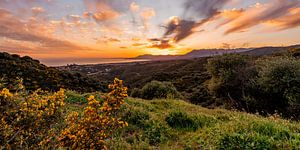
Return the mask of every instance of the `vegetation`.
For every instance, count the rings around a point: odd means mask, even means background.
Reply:
[[[138,89],[136,88],[132,91],[131,96],[133,97],[137,97],[150,100],[156,98],[179,98],[180,96],[180,94],[171,82],[165,82],[153,81],[148,83],[141,89]]]
[[[63,79],[67,81],[75,74],[67,72],[71,77],[65,78],[60,78],[63,71],[41,65],[36,61],[29,58],[10,55],[4,55],[6,59],[1,59],[2,65],[12,70],[0,69],[0,71],[8,73],[12,78],[3,77],[0,81],[0,149],[137,149],[271,149],[300,149],[300,125],[298,120],[300,116],[300,61],[298,55],[299,51],[295,49],[284,53],[263,57],[255,57],[233,54],[214,57],[207,59],[202,59],[175,61],[173,65],[161,63],[162,72],[158,71],[156,75],[152,74],[140,80],[142,84],[131,90],[131,96],[136,98],[127,98],[127,89],[123,84],[122,80],[115,79],[113,84],[109,85],[110,93],[94,92],[94,86],[64,89],[56,89],[70,84],[64,84]],[[41,78],[33,78],[29,80],[28,73],[41,74]],[[88,82],[82,81],[71,85],[76,86],[80,83],[90,85]],[[14,72],[10,66],[15,66],[21,70]],[[215,109],[208,109],[193,104],[198,104]],[[58,79],[59,83],[53,82],[52,79]],[[200,71],[195,69],[201,64]],[[52,76],[53,71],[58,74]],[[221,107],[234,110],[225,110]],[[175,68],[183,69],[181,72]],[[46,78],[47,82],[40,80]],[[92,93],[84,93],[88,90]],[[184,99],[189,102],[179,100]],[[163,72],[168,70],[172,72]],[[22,79],[25,75],[26,79]]]
[[[8,89],[4,88],[0,90],[0,115],[1,119],[0,138],[0,149],[53,149],[67,147],[65,148],[81,149],[85,148],[92,149],[105,149],[107,146],[106,141],[112,137],[117,129],[128,126],[127,122],[121,120],[119,110],[124,102],[124,98],[127,97],[127,88],[123,86],[122,80],[115,79],[114,84],[109,85],[111,92],[104,96],[102,102],[98,100],[92,95],[88,98],[88,106],[84,108],[84,111],[80,110],[81,115],[77,112],[68,113],[67,107],[65,105],[65,93],[63,89],[53,94],[41,90],[37,90],[29,94],[23,89],[16,87],[18,89],[16,93],[11,93]]]
[[[115,130],[129,125],[125,122],[120,120],[118,113],[118,111],[124,102],[124,98],[127,97],[127,88],[123,86],[122,80],[115,79],[114,84],[108,86],[112,91],[105,97],[102,105],[96,100],[94,96],[90,96],[88,99],[88,107],[85,108],[82,117],[79,117],[79,112],[74,112],[69,115],[67,119],[67,128],[62,131],[59,140],[61,146],[65,147],[69,147],[73,149],[106,149],[106,145],[105,141],[112,136]]]
[[[232,107],[254,113],[257,112],[264,114],[270,113],[271,114],[278,112],[287,117],[299,118],[300,115],[298,110],[300,105],[299,101],[300,99],[299,94],[300,84],[300,60],[289,56],[282,56],[262,58],[256,60],[246,56],[238,55],[225,55],[210,59],[207,66],[208,70],[212,77],[208,83],[209,92],[218,100],[223,102],[228,107]]]
[[[249,114],[242,112],[219,109],[208,109],[179,100],[153,100],[153,101],[129,98],[124,109],[124,119],[129,125],[117,134],[114,140],[110,141],[110,149],[198,149],[283,149],[300,149],[300,135],[299,137],[300,126],[299,122],[290,121],[281,119],[278,115],[272,115],[267,117],[263,117],[257,114]]]
[[[0,79],[5,80],[6,85],[4,86],[10,89],[13,87],[12,83],[14,83],[17,78],[22,78],[25,86],[27,90],[32,90],[32,91],[36,90],[40,88],[44,90],[53,91],[57,91],[61,88],[74,90],[82,92],[102,91],[106,91],[106,87],[107,83],[104,83],[79,73],[73,73],[59,70],[55,68],[45,66],[38,61],[31,58],[27,56],[21,57],[17,55],[11,55],[7,53],[3,52],[4,53],[0,53]]]

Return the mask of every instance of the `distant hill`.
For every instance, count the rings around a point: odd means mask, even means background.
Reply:
[[[39,88],[46,90],[56,91],[60,88],[62,88],[84,92],[97,91],[103,91],[106,87],[106,83],[102,83],[85,75],[78,73],[73,73],[65,71],[61,71],[55,68],[49,67],[42,64],[37,60],[35,60],[28,56],[21,57],[18,55],[1,52],[0,55],[0,78],[4,78],[5,83],[11,83],[17,78],[22,78],[24,82],[26,89],[31,90],[35,90]]]
[[[294,46],[280,47],[266,47],[256,48],[249,51],[243,52],[241,54],[256,56],[270,55],[273,54],[278,53],[285,52],[290,49],[295,48],[300,48],[300,45],[292,45]]]
[[[136,57],[133,59],[145,59],[157,61],[158,60],[172,60],[187,59],[200,58],[204,57],[208,57],[225,54],[234,53],[240,53],[252,50],[253,49],[241,48],[239,49],[228,49],[230,50],[224,49],[208,49],[194,50],[186,54],[182,55],[155,55],[147,54]]]
[[[146,55],[141,55],[137,57],[133,58],[134,59],[141,59],[156,60],[172,60],[178,58],[176,57],[181,57],[178,55],[158,55],[144,54]]]
[[[153,55],[147,54],[136,57],[133,59],[146,59],[154,61],[163,60],[170,60],[189,59],[200,58],[205,57],[209,57],[213,56],[226,54],[233,53],[240,53],[240,54],[256,56],[269,55],[276,53],[284,52],[292,48],[300,48],[300,45],[292,45],[294,46],[280,47],[268,47],[252,48],[248,48],[228,49],[204,49],[194,50],[186,54],[182,55]]]

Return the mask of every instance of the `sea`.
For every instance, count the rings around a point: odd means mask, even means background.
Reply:
[[[99,59],[51,59],[41,60],[41,64],[42,63],[48,66],[55,67],[61,66],[74,65],[74,64],[79,65],[84,65],[101,64],[111,64],[124,63],[141,62],[150,61],[146,59],[135,59],[117,58],[101,58]]]

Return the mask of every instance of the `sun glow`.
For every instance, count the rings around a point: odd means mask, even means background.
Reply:
[[[153,55],[177,55],[178,53],[178,51],[176,50],[165,49],[161,50],[153,49],[147,49],[146,52]]]

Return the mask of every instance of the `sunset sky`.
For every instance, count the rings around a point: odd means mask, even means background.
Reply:
[[[183,54],[193,49],[210,48],[226,48],[249,47],[289,45],[300,44],[300,0],[0,0],[0,51],[28,55],[41,60],[80,58],[86,59],[132,57],[144,54],[164,55],[169,54]]]

